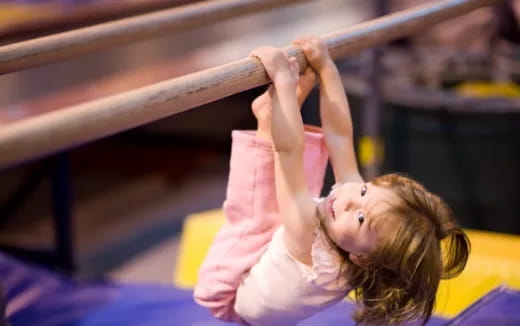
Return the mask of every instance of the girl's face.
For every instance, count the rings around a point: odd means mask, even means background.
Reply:
[[[392,203],[399,200],[397,196],[391,190],[369,183],[350,182],[335,185],[327,197],[322,201],[318,207],[321,222],[330,238],[338,247],[349,253],[352,261],[356,263],[362,256],[370,253],[375,249],[378,239],[388,231],[391,225],[380,218],[376,218],[376,216],[384,216],[384,211],[388,209]]]

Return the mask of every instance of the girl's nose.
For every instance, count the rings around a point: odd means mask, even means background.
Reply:
[[[351,211],[356,210],[361,208],[361,202],[355,198],[349,197],[345,202],[345,210],[347,211]]]
[[[355,201],[349,198],[346,202],[345,209],[347,211],[352,211],[350,210],[355,209]]]

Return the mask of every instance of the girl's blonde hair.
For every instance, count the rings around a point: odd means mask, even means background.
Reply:
[[[418,182],[399,174],[387,174],[372,180],[372,184],[392,190],[401,200],[375,219],[391,221],[392,229],[390,234],[383,234],[376,250],[364,259],[361,265],[348,264],[349,279],[361,308],[354,315],[354,319],[358,324],[373,325],[401,324],[406,321],[422,320],[424,324],[431,316],[440,280],[455,277],[464,270],[470,251],[470,242],[463,230],[456,224],[452,210],[441,198],[429,192]],[[348,261],[348,253],[344,253],[345,257]]]

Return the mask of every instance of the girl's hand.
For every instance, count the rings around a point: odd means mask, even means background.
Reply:
[[[271,132],[272,103],[274,88],[271,84],[266,91],[253,100],[251,105],[252,111],[257,121],[257,137],[270,141],[271,141]],[[317,78],[313,69],[309,67],[305,71],[299,78],[296,89],[296,95],[299,107],[301,110],[302,105],[316,83]]]
[[[253,113],[256,119],[260,122],[270,122],[271,117],[272,103],[272,93],[274,90],[273,85],[270,85],[266,91],[253,100],[251,105]],[[307,68],[303,74],[299,77],[296,89],[296,94],[299,106],[301,110],[301,106],[309,94],[312,90],[316,82],[316,75],[312,68]]]
[[[293,41],[293,44],[300,47],[304,53],[307,60],[313,69],[318,73],[331,64],[334,64],[329,54],[328,48],[324,42],[319,37],[315,36],[305,36],[297,39]]]
[[[286,54],[279,49],[270,47],[261,47],[251,51],[250,56],[256,57],[261,61],[268,75],[273,82],[265,93],[261,95],[252,102],[252,110],[258,122],[257,133],[257,137],[266,140],[272,141],[271,125],[273,102],[277,91],[287,94],[291,94],[296,98],[298,76],[299,72],[298,64],[295,58],[288,59]]]
[[[287,88],[283,91],[289,91],[292,87],[296,92],[296,85],[298,80],[299,68],[295,58],[288,58],[286,54],[280,49],[271,47],[259,47],[251,52],[250,55],[259,59],[262,63],[268,75],[273,82],[275,89],[282,87]]]

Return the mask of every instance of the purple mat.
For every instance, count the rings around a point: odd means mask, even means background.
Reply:
[[[78,282],[71,279],[0,254],[0,279],[8,300],[9,320],[12,326],[60,326],[67,325],[88,326],[135,325],[158,326],[185,325],[210,326],[231,325],[216,320],[204,309],[195,304],[192,299],[192,292],[168,286],[149,284],[123,284],[105,281],[89,282]],[[482,299],[448,324],[457,325],[520,325],[520,293],[500,287]],[[341,303],[301,323],[302,326],[321,325],[354,326],[353,322],[347,317],[354,307],[352,303],[342,302]],[[434,317],[427,325],[447,325],[447,320]]]
[[[516,325],[520,325],[520,291],[511,290],[504,286],[502,286],[494,289],[469,307],[447,324],[450,325],[486,326],[490,325],[495,326]]]

